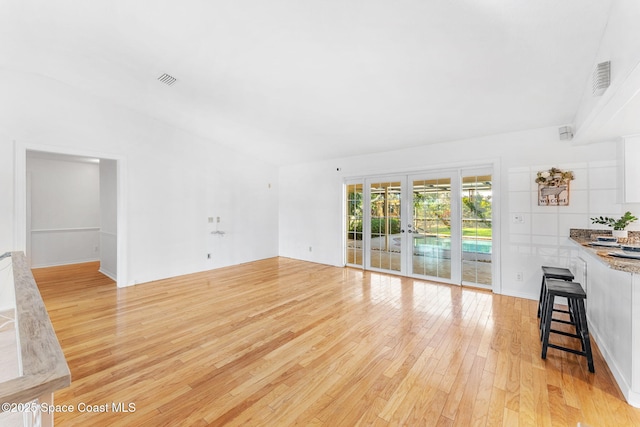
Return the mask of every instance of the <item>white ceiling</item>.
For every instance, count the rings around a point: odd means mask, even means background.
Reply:
[[[280,164],[340,157],[465,138],[572,123],[590,74],[609,11],[611,0],[317,0],[90,0],[0,0],[0,66],[41,74],[206,137]],[[179,79],[171,88],[155,80],[164,72]]]

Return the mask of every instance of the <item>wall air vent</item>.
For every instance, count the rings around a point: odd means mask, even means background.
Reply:
[[[159,81],[169,86],[172,86],[177,80],[176,78],[165,73],[158,77],[158,79]]]
[[[573,138],[573,132],[571,126],[564,126],[559,128],[559,134],[560,140],[569,140]]]
[[[593,79],[592,92],[594,96],[601,96],[606,90],[610,84],[610,69],[611,65],[610,61],[608,61],[597,64],[593,74]]]

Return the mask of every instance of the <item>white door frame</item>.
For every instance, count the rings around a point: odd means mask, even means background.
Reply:
[[[116,282],[118,287],[127,286],[127,263],[126,250],[127,246],[126,237],[127,233],[126,214],[126,160],[123,156],[107,153],[90,151],[21,142],[14,142],[15,165],[14,194],[14,240],[17,251],[27,252],[27,199],[26,164],[27,151],[39,151],[65,155],[89,157],[115,160],[117,164],[117,267],[117,277]]]
[[[367,180],[372,178],[376,180],[406,175],[436,174],[448,170],[458,170],[460,175],[469,171],[480,169],[487,169],[491,171],[492,179],[492,239],[493,243],[492,248],[492,284],[491,289],[493,293],[502,294],[501,271],[501,179],[501,163],[499,158],[495,158],[490,160],[477,162],[455,162],[448,164],[444,164],[437,168],[417,168],[392,172],[374,173],[345,177],[344,184],[349,183],[363,182],[363,189],[366,199],[368,191],[366,184]],[[363,262],[362,266],[356,266],[367,270],[367,264],[364,259],[368,254],[369,248],[363,244]],[[369,209],[368,198],[364,203],[364,209]],[[344,215],[345,210],[344,205],[341,214]],[[342,233],[344,239],[346,239],[346,233]],[[367,231],[363,229],[363,232],[366,236]],[[343,249],[346,242],[343,242]]]

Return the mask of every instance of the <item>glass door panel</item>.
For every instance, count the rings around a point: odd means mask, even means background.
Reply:
[[[451,185],[453,180],[449,177],[441,178],[419,179],[412,179],[412,218],[409,225],[409,235],[413,237],[411,242],[411,250],[412,256],[410,270],[412,275],[417,275],[448,279],[452,278],[451,262],[452,256],[451,238],[452,224]]]
[[[345,183],[345,219],[346,241],[345,245],[346,263],[370,269],[454,284],[462,284],[492,288],[492,173],[490,168],[454,169],[395,176],[375,177]]]
[[[401,258],[402,254],[401,215],[402,189],[400,180],[370,182],[368,186],[370,211],[368,233],[366,240],[369,249],[368,266],[374,269],[386,270],[400,272],[402,268]]]
[[[363,218],[364,196],[362,183],[346,184],[346,222],[345,226],[347,234],[345,251],[347,264],[363,266]]]
[[[461,201],[462,213],[462,278],[463,284],[483,285],[490,287],[492,283],[492,180],[491,174],[481,175],[471,175],[463,174],[462,179]]]

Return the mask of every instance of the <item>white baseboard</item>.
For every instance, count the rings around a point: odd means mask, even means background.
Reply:
[[[115,282],[117,282],[117,274],[111,272],[100,267],[98,271],[111,279]]]
[[[51,263],[36,265],[32,265],[31,267],[32,269],[43,268],[60,266],[78,264],[100,261],[98,258],[94,258],[96,259],[87,259],[68,261],[60,263]]]
[[[600,333],[587,318],[587,323],[591,340],[597,344],[601,354],[602,354],[609,369],[612,373],[620,390],[629,404],[637,408],[640,408],[640,393],[634,392],[615,362],[615,360],[609,350],[604,343],[606,342],[600,339]]]

